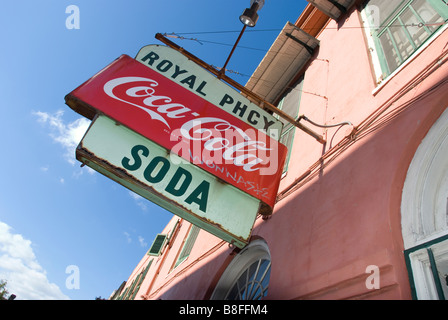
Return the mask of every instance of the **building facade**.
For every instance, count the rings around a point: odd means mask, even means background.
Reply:
[[[243,249],[236,248],[176,216],[156,238],[151,248],[111,299],[341,299],[448,299],[448,109],[448,3],[442,0],[348,1],[315,0],[310,2],[294,24],[288,22],[245,87],[325,137],[325,143],[321,143],[305,132],[286,121],[281,140],[289,151],[273,214],[267,218],[258,217],[253,228],[251,242]]]

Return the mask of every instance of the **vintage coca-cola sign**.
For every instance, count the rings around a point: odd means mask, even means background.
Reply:
[[[274,205],[284,162],[286,157],[286,147],[261,130],[257,129],[218,106],[206,100],[203,96],[207,94],[207,83],[199,81],[196,77],[185,78],[185,83],[195,88],[196,93],[180,85],[169,78],[126,55],[122,55],[109,65],[83,84],[66,96],[66,103],[77,112],[91,119],[97,114],[103,114],[181,157],[175,157],[194,164],[225,182],[258,199],[272,208]]]

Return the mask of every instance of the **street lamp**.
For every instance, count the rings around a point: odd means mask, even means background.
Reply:
[[[264,4],[264,0],[251,0],[251,6],[250,8],[246,8],[243,13],[240,17],[240,20],[245,26],[254,27],[258,19],[258,16],[257,11],[261,9],[262,8]]]
[[[247,26],[254,27],[258,19],[257,11],[263,7],[265,0],[251,0],[251,7],[245,9],[243,13],[239,18],[244,25],[231,51],[224,65],[221,69],[218,76],[225,73],[225,69],[245,30]]]

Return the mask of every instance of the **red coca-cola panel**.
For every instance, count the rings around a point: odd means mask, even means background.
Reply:
[[[102,113],[194,164],[234,186],[273,207],[277,192],[287,151],[284,145],[257,130],[231,114],[205,100],[199,95],[185,88],[168,78],[126,55],[122,55],[111,64],[66,96],[66,103],[77,112],[89,118],[98,113]]]

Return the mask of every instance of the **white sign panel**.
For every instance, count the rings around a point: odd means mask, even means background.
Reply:
[[[182,159],[159,145],[105,116],[98,116],[93,122],[77,149],[76,155],[77,159],[97,171],[107,176],[151,201],[209,232],[241,248],[248,243],[253,225],[260,205],[259,200],[226,183],[202,169]]]

